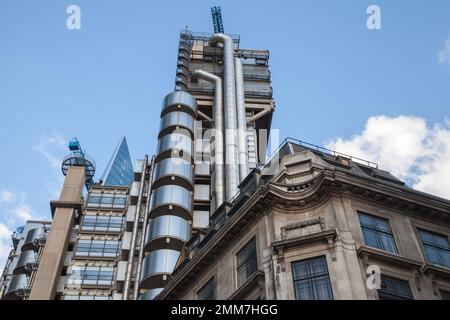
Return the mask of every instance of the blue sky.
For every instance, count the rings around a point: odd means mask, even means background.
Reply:
[[[281,137],[288,136],[331,147],[376,161],[419,189],[450,198],[448,182],[434,183],[437,177],[450,182],[450,89],[450,1],[367,1],[363,0],[319,1],[168,1],[121,1],[49,0],[45,1],[1,0],[0,5],[0,139],[1,151],[0,182],[0,237],[5,238],[15,225],[30,217],[50,217],[49,200],[55,197],[62,181],[58,162],[67,152],[65,144],[75,135],[97,163],[99,179],[121,135],[126,133],[133,160],[155,150],[161,99],[173,89],[179,31],[186,26],[195,31],[212,31],[210,6],[222,5],[225,32],[241,34],[241,47],[269,49],[271,54],[270,63],[276,107],[272,127],[279,129]],[[366,26],[367,8],[371,3],[381,7],[382,30],[368,30]],[[66,9],[71,3],[81,7],[81,30],[67,30],[66,25]]]

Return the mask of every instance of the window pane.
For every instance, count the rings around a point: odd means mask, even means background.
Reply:
[[[387,232],[391,233],[390,227],[388,221],[378,218],[375,221],[376,229]]]
[[[88,215],[86,217],[85,215],[83,219],[82,230],[87,230],[89,231],[94,230],[97,217],[98,216],[94,216]]]
[[[380,238],[381,246],[382,249],[391,252],[396,253],[397,251],[396,249],[394,240],[391,235],[384,234],[380,234]]]
[[[323,276],[314,280],[313,282],[314,284],[314,291],[316,299],[317,300],[332,300],[332,295],[331,288],[329,280],[327,274],[327,276]]]
[[[108,207],[108,208],[112,207],[114,197],[109,195],[107,196],[104,195],[101,201],[101,207]]]
[[[110,217],[108,216],[98,216],[97,223],[96,221],[96,226],[95,230],[98,231],[106,231],[108,230],[109,222]]]
[[[433,244],[433,238],[432,234],[426,231],[422,230],[419,231],[419,232],[421,239],[423,243]]]
[[[327,266],[326,259],[323,255],[322,257],[314,258],[292,263],[294,286],[296,294],[296,298],[299,300],[332,300],[333,298],[332,289]]]
[[[382,300],[409,300],[413,298],[409,285],[407,281],[397,279],[385,276],[381,276],[382,283],[381,287],[378,291],[379,299]]]
[[[428,245],[424,245],[425,249],[429,262],[441,265],[442,263],[441,259],[440,258],[438,250],[433,247]]]
[[[199,290],[198,295],[198,300],[214,300],[214,278],[210,280],[209,280],[207,284],[203,286],[203,288]]]
[[[363,232],[364,238],[366,245],[377,248],[379,248],[381,249],[379,244],[378,243],[377,239],[376,232],[370,229],[362,228]]]
[[[309,276],[310,275],[309,272],[308,265],[309,264],[305,263],[298,262],[293,265],[293,270],[294,280],[298,280]]]
[[[437,235],[436,233],[435,238],[437,247],[438,245],[441,248],[446,249],[450,249],[449,243],[447,238],[443,236]]]
[[[367,214],[359,213],[360,220],[364,238],[366,245],[391,252],[396,253],[397,251],[393,235],[388,220],[379,217],[373,216]]]
[[[450,253],[449,251],[445,251],[443,249],[441,252],[441,256],[443,260],[444,266],[447,266],[445,267],[450,268]]]
[[[309,280],[303,280],[295,283],[295,285],[297,300],[314,300],[314,298],[313,289]]]
[[[365,226],[374,227],[371,217],[365,214],[361,214],[360,212],[359,216],[361,225]]]

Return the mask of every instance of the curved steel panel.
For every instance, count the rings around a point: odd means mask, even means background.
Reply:
[[[151,289],[140,295],[138,299],[141,300],[152,300],[165,288],[153,288],[155,289]]]
[[[33,249],[33,243],[35,239],[39,239],[43,233],[43,228],[36,228],[28,231],[25,237],[24,243],[23,244],[21,248],[22,251],[29,250]]]
[[[153,188],[157,188],[163,185],[169,185],[169,184],[181,186],[193,192],[194,188],[193,184],[194,182],[194,170],[193,166],[190,162],[183,159],[173,158],[168,158],[162,160],[155,165],[154,177],[153,182]]]
[[[192,192],[183,187],[175,185],[165,185],[160,187],[153,190],[151,197],[151,204],[150,217],[153,218],[163,215],[176,215],[183,218],[187,220],[191,220],[192,216],[192,211],[193,207],[192,200],[193,196]]]
[[[165,158],[176,158],[185,159],[192,162],[192,157],[194,150],[194,145],[193,141],[190,136],[190,132],[185,129],[178,129],[177,131],[165,136],[158,140],[158,154],[155,160],[158,162]],[[183,132],[187,134],[183,134]]]
[[[194,118],[189,114],[182,112],[177,111],[175,112],[171,112],[162,117],[160,123],[160,132],[158,138],[159,138],[170,133],[178,127],[185,128],[191,132],[191,138],[194,134]]]
[[[12,277],[8,287],[3,298],[3,299],[8,300],[17,300],[18,298],[18,291],[21,290],[29,290],[28,281],[28,280],[25,274],[18,274],[20,275],[15,275]]]
[[[25,273],[26,269],[26,264],[29,263],[36,263],[36,256],[33,250],[25,250],[27,251],[22,251],[20,255],[17,263],[13,271],[13,274],[18,275],[16,274],[21,274]]]
[[[179,251],[189,239],[191,234],[191,224],[186,220],[177,216],[171,215],[163,215],[155,218],[150,221],[147,231],[145,249],[149,251],[160,249],[171,249]]]
[[[179,68],[180,66],[184,68],[185,69],[189,70],[189,62],[184,59],[179,59],[177,63],[177,67]]]
[[[176,111],[183,107],[184,111],[190,113],[194,117],[196,117],[197,107],[197,103],[195,98],[190,94],[184,91],[174,91],[166,96],[163,101],[162,107],[162,111],[161,116],[167,113],[167,112]]]
[[[142,270],[140,280],[140,287],[146,289],[159,288],[164,287],[168,279],[168,275],[170,275],[174,269],[179,258],[180,252],[174,250],[168,249],[163,249],[150,252],[150,254],[143,259]]]

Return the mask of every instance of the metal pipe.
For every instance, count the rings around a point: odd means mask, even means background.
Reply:
[[[215,91],[213,115],[214,121],[214,150],[215,154],[214,159],[214,171],[215,177],[214,182],[214,186],[216,194],[215,196],[216,210],[224,201],[224,169],[223,138],[223,107],[222,100],[223,96],[222,85],[222,79],[214,74],[201,70],[195,70],[192,75],[193,78],[198,78],[215,83]]]
[[[222,33],[215,33],[209,40],[209,45],[214,45],[218,43],[223,43],[224,71],[224,87],[225,135],[225,150],[226,182],[226,200],[231,200],[235,195],[238,192],[239,176],[237,152],[237,122],[236,107],[235,84],[234,50],[234,46],[232,38]]]
[[[146,205],[143,218],[143,222],[141,234],[140,244],[139,248],[138,261],[135,280],[134,284],[133,297],[134,301],[138,299],[139,291],[139,283],[138,279],[140,279],[140,275],[142,267],[142,262],[144,251],[145,240],[146,236],[146,232],[148,220],[148,213],[150,205],[150,197],[153,177],[154,165],[155,156],[153,156],[150,161],[149,178],[148,180],[149,182],[147,189],[147,196]]]
[[[237,111],[238,143],[238,158],[240,182],[248,175],[249,168],[248,163],[248,157],[247,155],[248,151],[246,133],[247,128],[244,85],[243,68],[242,62],[240,58],[235,57],[235,67],[236,89],[236,107]]]
[[[142,173],[141,177],[140,184],[138,199],[135,215],[131,239],[131,245],[127,265],[125,279],[123,294],[122,300],[128,300],[128,298],[130,287],[132,270],[135,250],[136,244],[137,233],[139,222],[140,212],[145,179],[146,171],[148,161],[148,157],[146,154],[142,166]],[[146,196],[149,197],[149,195]]]

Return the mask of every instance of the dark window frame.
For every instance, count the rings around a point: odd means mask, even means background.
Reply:
[[[358,211],[358,217],[364,240],[364,243],[368,246],[376,248],[385,251],[397,254],[399,253],[395,237],[390,224],[390,219],[367,213],[366,212]],[[381,236],[389,237],[392,241],[393,251],[390,250],[384,246]],[[372,232],[375,237],[376,245],[370,244],[367,237],[366,232]],[[372,225],[368,225],[362,222],[361,217],[366,217],[371,221]],[[379,222],[385,223],[389,230],[386,230],[377,226],[377,223],[381,223]]]
[[[197,292],[197,299],[200,300],[215,300],[215,290],[216,292],[215,278],[213,277],[207,281]],[[209,295],[204,294],[205,290],[211,290],[211,288],[208,286],[212,286],[212,291]]]
[[[317,300],[315,286],[316,281],[325,279],[326,280],[328,299],[326,300],[334,300],[334,297],[327,260],[325,255],[299,260],[291,262],[292,277],[295,296],[296,300],[301,300],[298,293],[297,286],[301,283],[307,281],[309,289],[309,293],[312,297],[311,301],[312,300]],[[311,268],[311,264],[320,260],[324,267],[324,272],[320,273],[316,273],[312,272]],[[305,264],[308,271],[308,275],[296,276],[295,274],[296,266],[301,264]]]
[[[377,290],[378,298],[380,300],[414,300],[414,298],[409,281],[408,280],[400,279],[384,275],[381,275],[381,283],[382,287]],[[404,289],[407,289],[408,293],[406,296],[398,292],[399,287],[393,286],[389,288],[394,291],[387,291],[387,287],[383,289],[383,284],[387,283],[398,285],[405,285]]]
[[[236,254],[236,261],[237,281],[238,287],[242,286],[258,269],[258,260],[257,249],[256,238],[255,236],[247,242]],[[249,246],[253,247],[249,254],[242,260],[241,255],[246,251],[244,250],[249,250]],[[246,271],[246,277],[241,279],[240,275],[242,270]]]
[[[432,264],[437,265],[448,268],[450,268],[450,264],[447,266],[446,261],[443,256],[444,252],[450,255],[450,242],[447,236],[443,234],[423,228],[418,227],[417,230],[423,253],[427,261]],[[438,260],[439,258],[439,263],[431,260],[427,248],[429,247],[437,252]],[[439,244],[436,240],[438,237],[447,240],[447,248]],[[432,242],[425,241],[422,234],[427,234],[431,236]]]

